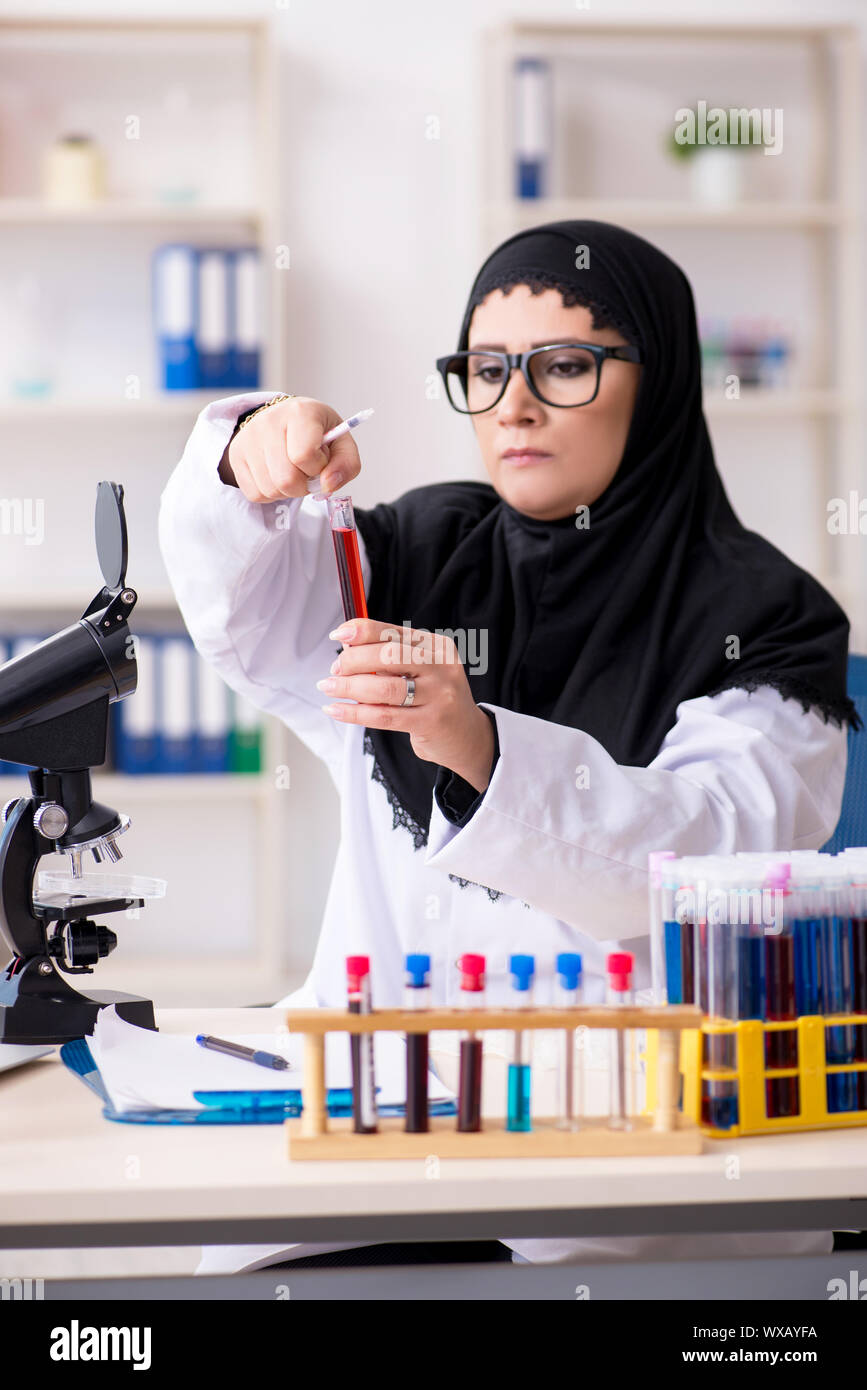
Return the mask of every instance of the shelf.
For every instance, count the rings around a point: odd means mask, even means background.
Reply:
[[[513,20],[503,27],[505,37],[520,41],[532,38],[554,42],[597,37],[655,39],[685,38],[691,40],[706,38],[728,40],[733,38],[756,39],[774,43],[784,40],[812,40],[852,34],[855,27],[842,20],[809,22],[795,24],[733,19],[725,22],[686,19],[634,20],[627,16],[622,19],[600,20],[588,15],[568,24],[555,21]]]
[[[744,388],[740,397],[736,399],[727,399],[721,394],[709,395],[705,390],[703,404],[704,415],[709,419],[774,418],[791,415],[799,418],[817,415],[833,415],[855,408],[856,402],[848,400],[836,392],[823,390],[799,392],[764,390]]]
[[[142,567],[128,573],[140,597],[130,622],[133,632],[184,631],[181,614],[158,555],[154,474],[172,466],[202,407],[218,398],[245,394],[247,387],[164,392],[148,365],[154,343],[147,292],[151,248],[173,240],[199,246],[257,245],[264,250],[284,239],[279,164],[286,134],[277,116],[282,67],[292,73],[291,57],[280,52],[269,16],[26,16],[0,18],[0,48],[26,99],[9,115],[27,147],[21,159],[31,165],[54,131],[27,129],[27,106],[46,95],[39,65],[62,76],[56,99],[90,107],[102,74],[110,73],[119,91],[133,78],[142,122],[142,146],[130,151],[109,111],[104,150],[108,167],[124,174],[101,201],[78,207],[47,202],[37,179],[5,180],[0,195],[0,238],[44,264],[50,242],[68,251],[54,258],[50,291],[81,313],[94,290],[93,324],[111,327],[120,309],[113,287],[124,285],[119,352],[133,361],[114,377],[96,367],[63,376],[46,399],[0,399],[0,427],[10,430],[32,476],[55,480],[54,459],[63,456],[61,435],[78,449],[91,434],[128,470],[127,495],[142,494],[139,542],[146,544]],[[197,915],[171,894],[161,907],[159,947],[123,927],[118,951],[100,964],[93,985],[144,994],[165,1005],[255,1004],[279,998],[306,975],[306,959],[293,971],[283,965],[290,866],[281,826],[287,797],[279,797],[271,770],[286,761],[287,726],[263,713],[263,773],[134,775],[96,768],[93,777],[96,797],[129,812],[167,845],[191,834],[193,854],[209,855],[240,880],[250,908],[243,921],[224,929],[226,954],[213,955]],[[77,621],[100,583],[95,559],[72,570],[53,552],[25,576],[12,558],[0,577],[0,625],[7,631],[48,634]],[[289,295],[284,277],[266,289],[268,266],[263,265],[261,344],[269,380],[284,381]],[[170,200],[183,173],[172,170],[173,136],[190,134],[206,162],[216,129],[228,135],[216,168],[203,169],[196,201]],[[167,125],[162,105],[175,82],[190,95],[179,125]],[[58,477],[60,509],[79,494],[81,475],[75,467]],[[138,372],[143,399],[127,399],[124,388],[127,372]],[[252,830],[249,849],[237,855],[235,821]],[[27,777],[6,777],[5,799],[27,787]],[[77,339],[89,365],[88,318]],[[223,176],[237,166],[245,171],[243,186]],[[193,812],[213,807],[203,830]],[[233,74],[228,89],[221,80],[229,64]],[[141,445],[127,458],[130,439]],[[306,935],[296,951],[306,956]]]
[[[112,801],[156,801],[168,799],[174,802],[199,799],[237,801],[256,801],[269,798],[276,790],[270,776],[262,773],[254,774],[231,773],[197,774],[134,775],[112,772],[102,772],[97,769],[92,774],[95,795]],[[9,790],[14,797],[18,775],[8,776],[4,774],[0,778],[0,791]],[[0,804],[8,799],[4,794],[0,799]]]
[[[139,399],[130,399],[120,396],[50,396],[40,399],[0,399],[0,420],[32,419],[83,420],[98,417],[139,419],[143,417],[159,420],[184,419],[197,414],[206,405],[224,395],[249,393],[262,388],[228,387],[204,390],[167,392],[145,396]]]
[[[40,615],[46,613],[53,613],[59,610],[69,614],[69,622],[77,621],[86,605],[93,596],[97,583],[96,577],[88,592],[81,586],[79,600],[74,600],[69,589],[53,591],[5,594],[1,591],[5,577],[0,579],[0,614]],[[175,595],[171,590],[153,587],[146,590],[136,589],[138,597],[133,619],[139,614],[167,610],[177,613],[178,607]]]
[[[269,797],[275,790],[272,779],[264,774],[221,773],[211,774],[130,774],[93,771],[94,792],[112,800],[159,800],[169,795],[174,802],[181,799],[258,800]]]
[[[242,206],[147,202],[138,203],[107,200],[80,207],[53,205],[38,198],[0,197],[0,222],[11,225],[60,224],[76,224],[100,226],[131,225],[190,224],[194,225],[247,223],[254,226],[264,219],[264,211],[256,207]]]
[[[743,202],[729,206],[704,205],[689,200],[548,198],[532,199],[514,199],[489,204],[493,220],[509,228],[515,224],[528,226],[549,221],[587,219],[654,227],[676,226],[691,227],[795,228],[835,228],[857,222],[857,210],[847,205],[828,202]]]

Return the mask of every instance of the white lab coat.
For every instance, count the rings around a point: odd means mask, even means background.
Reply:
[[[184,619],[197,648],[237,692],[284,721],[327,766],[341,798],[340,844],[312,969],[303,987],[279,1003],[339,1006],[345,999],[345,955],[371,955],[374,1004],[382,1007],[401,1003],[403,957],[412,950],[431,954],[435,1004],[455,1002],[455,960],[462,951],[481,951],[488,959],[488,1002],[507,999],[509,954],[530,950],[538,960],[537,1002],[550,998],[553,958],[562,950],[581,951],[588,1003],[604,998],[604,956],[622,946],[635,954],[637,989],[650,986],[646,865],[652,848],[684,854],[819,847],[830,836],[839,814],[846,767],[846,732],[767,687],[683,701],[655,759],[646,767],[620,766],[595,739],[578,730],[488,704],[497,721],[500,756],[482,804],[463,829],[452,824],[433,801],[428,845],[416,851],[409,831],[395,824],[384,786],[371,778],[371,759],[362,751],[363,728],[336,722],[322,712],[316,681],[326,676],[339,645],[327,636],[343,619],[325,510],[308,498],[256,505],[218,479],[218,465],[239,414],[273,395],[262,391],[219,400],[203,409],[162,496],[159,525],[161,551]],[[765,1254],[830,1249],[829,1232],[778,1235],[507,1242],[532,1260],[624,1257],[638,1252],[705,1253],[727,1248]],[[288,1247],[208,1248],[199,1272],[257,1267]],[[374,614],[397,625],[413,615]],[[371,566],[360,541],[365,583]]]

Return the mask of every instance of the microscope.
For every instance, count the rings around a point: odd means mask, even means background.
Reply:
[[[155,1030],[152,1001],[132,995],[108,991],[80,992],[64,977],[87,974],[118,945],[115,933],[92,919],[98,915],[144,906],[144,898],[70,892],[82,877],[82,856],[89,850],[97,864],[122,858],[116,839],[128,828],[130,818],[92,799],[91,768],[105,763],[109,705],[135,692],[137,680],[134,640],[127,625],[138,594],[126,586],[127,537],[122,485],[106,481],[98,483],[95,516],[96,547],[104,583],[78,622],[49,637],[29,652],[0,665],[0,757],[29,767],[30,794],[11,798],[3,805],[0,841],[0,938],[13,957],[0,976],[0,1044],[62,1043],[91,1033],[99,1010],[114,1004],[120,1017],[133,1024]],[[62,891],[33,893],[37,866],[43,855],[59,852],[69,857],[72,881]]]

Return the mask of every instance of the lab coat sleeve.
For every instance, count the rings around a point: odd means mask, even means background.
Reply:
[[[199,415],[180,460],[161,495],[158,542],[186,626],[199,653],[219,671],[226,683],[261,709],[281,718],[336,773],[347,727],[321,713],[325,701],[315,683],[327,675],[340,644],[327,636],[343,619],[329,524],[323,507],[308,498],[258,504],[249,502],[238,488],[223,483],[218,474],[219,463],[239,415],[271,398],[274,392],[239,395],[210,403]],[[370,582],[370,563],[359,538],[365,586]]]
[[[597,740],[579,730],[490,705],[497,722],[500,756],[480,806],[461,828],[448,821],[434,798],[426,864],[510,895],[602,941],[647,934],[647,855],[650,850],[670,850],[680,855],[820,847],[833,832],[841,807],[847,755],[846,732],[767,686],[750,694],[741,688],[682,702],[656,757],[646,768],[618,765]]]

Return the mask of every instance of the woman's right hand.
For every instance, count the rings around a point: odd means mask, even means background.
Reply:
[[[329,444],[323,444],[323,436],[345,418],[327,404],[310,398],[293,397],[261,411],[235,434],[221,460],[219,474],[223,482],[237,486],[249,501],[260,503],[307,495],[307,481],[322,474],[321,492],[330,493],[344,486],[361,472],[360,458],[351,431]]]

